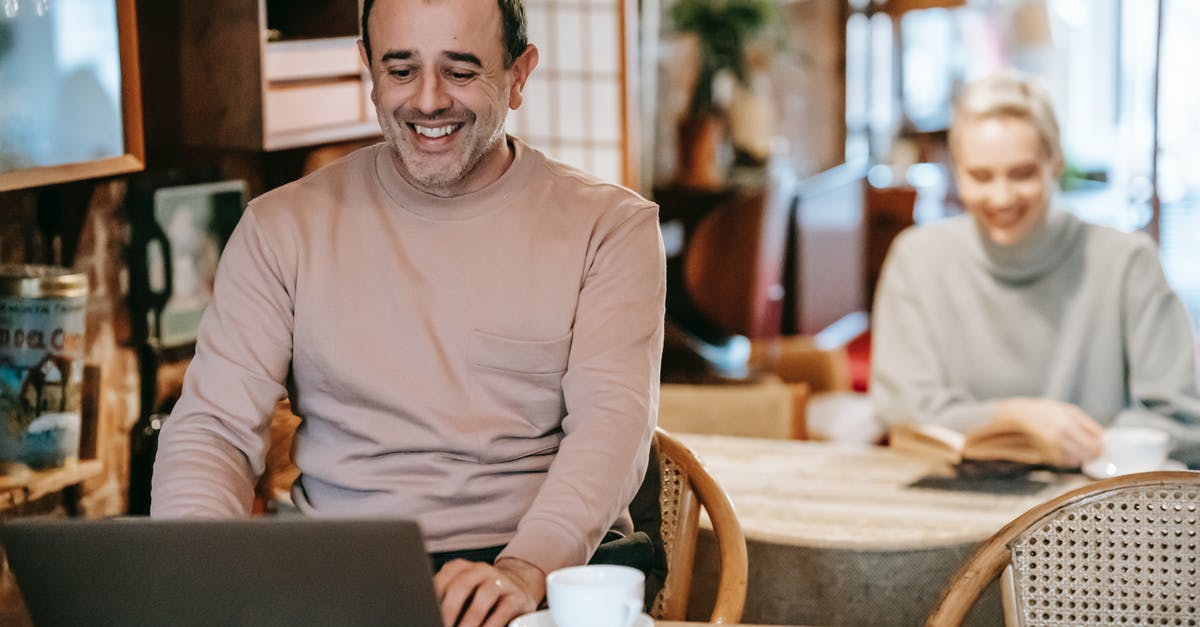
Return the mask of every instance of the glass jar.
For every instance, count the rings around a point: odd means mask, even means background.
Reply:
[[[79,456],[86,300],[88,291],[87,275],[61,267],[38,265],[0,265],[0,472],[27,467],[38,469],[61,467]]]

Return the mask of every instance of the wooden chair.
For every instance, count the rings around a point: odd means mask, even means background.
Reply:
[[[905,229],[915,224],[914,213],[918,196],[917,190],[910,186],[880,188],[867,184],[865,188],[865,208],[864,269],[864,304],[869,308],[873,306],[875,292],[888,251],[893,240]]]
[[[686,618],[699,526],[699,515],[701,506],[707,511],[720,550],[721,570],[715,603],[709,622],[718,624],[737,623],[741,620],[747,588],[748,564],[745,538],[732,504],[727,495],[692,451],[660,427],[655,436],[661,475],[662,536],[668,561],[668,574],[663,587],[651,606],[650,613],[654,619],[682,621]]]
[[[857,311],[845,316],[814,335],[792,335],[752,340],[749,364],[752,368],[773,373],[786,383],[807,383],[813,394],[849,391],[853,390],[849,345],[870,331],[870,318],[865,312]]]
[[[1090,484],[1031,509],[992,536],[957,573],[928,621],[929,626],[960,625],[980,594],[1004,570],[1006,624],[1024,626],[1102,624],[1195,625],[1200,584],[1200,537],[1200,472],[1151,472],[1118,477]]]
[[[753,338],[777,336],[781,330],[785,290],[782,282],[789,220],[793,209],[793,197],[784,190],[765,189],[736,195],[703,217],[691,233],[683,258],[683,279],[686,291],[697,309],[726,333],[743,335]]]
[[[290,493],[292,485],[301,474],[291,459],[295,434],[301,419],[292,413],[289,399],[285,398],[278,402],[273,413],[270,429],[270,442],[263,475],[259,479],[255,488],[255,512],[271,511],[281,501],[290,502]]]
[[[716,385],[662,383],[660,389],[658,424],[671,432],[682,433],[715,434],[748,437],[790,439],[804,439],[808,436],[806,415],[810,387],[804,383],[788,384],[771,377],[755,383]]]

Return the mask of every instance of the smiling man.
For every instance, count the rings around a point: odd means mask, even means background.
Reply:
[[[524,40],[523,10],[518,2],[508,2],[507,16],[496,6],[484,11],[478,3],[456,1],[367,3],[364,12],[364,36],[359,50],[374,79],[373,99],[384,136],[395,149],[397,170],[413,187],[437,196],[458,196],[478,190],[499,178],[511,162],[514,154],[505,138],[504,126],[507,110],[520,107],[523,86],[538,62],[538,50]]]
[[[552,569],[587,562],[601,543],[631,531],[626,508],[642,479],[656,415],[666,268],[654,205],[625,188],[603,182],[551,159],[504,132],[505,114],[521,105],[524,85],[537,64],[538,51],[527,42],[520,0],[369,0],[364,2],[362,56],[374,79],[372,96],[386,140],[253,200],[225,249],[182,396],[163,430],[154,476],[152,515],[159,517],[249,516],[255,478],[263,472],[271,410],[290,382],[292,408],[302,419],[292,454],[301,474],[291,492],[298,509],[310,516],[398,516],[418,519],[438,570],[435,581],[447,625],[498,627],[535,608],[544,596],[544,575]]]

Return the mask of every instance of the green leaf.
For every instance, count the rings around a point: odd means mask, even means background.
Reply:
[[[729,69],[740,82],[747,84],[749,80],[749,72],[746,66],[745,51],[746,43],[768,24],[775,11],[773,0],[681,0],[670,8],[670,16],[676,31],[686,33],[696,33],[699,39],[701,72],[691,103],[692,112],[709,111],[713,109],[711,82],[713,76],[723,69]]]

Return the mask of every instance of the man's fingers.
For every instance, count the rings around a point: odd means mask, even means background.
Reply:
[[[536,603],[513,576],[489,564],[456,560],[445,565],[435,577],[435,587],[438,591],[443,622],[448,626],[469,627],[503,627],[516,617],[535,610]]]
[[[536,602],[513,576],[489,564],[456,561],[449,563],[441,569],[435,578],[435,586],[439,592],[442,619],[445,625],[461,627],[503,627],[515,618],[536,609]]]
[[[470,568],[471,562],[460,559],[455,559],[443,565],[435,575],[434,580],[435,591],[440,602],[443,598],[446,590],[451,580],[464,570]]]
[[[488,578],[488,573],[492,568],[481,564],[471,564],[465,568],[456,568],[444,583],[444,587],[440,602],[441,611],[444,624],[449,626],[456,624],[468,600],[481,582]]]
[[[504,595],[493,610],[491,615],[482,627],[506,627],[513,619],[536,610],[536,606],[525,595],[518,593]]]
[[[480,581],[473,587],[473,592],[470,596],[470,604],[459,620],[458,627],[479,627],[492,612],[493,608],[506,589],[503,581],[497,577]],[[506,591],[510,596],[513,592],[510,585]]]

